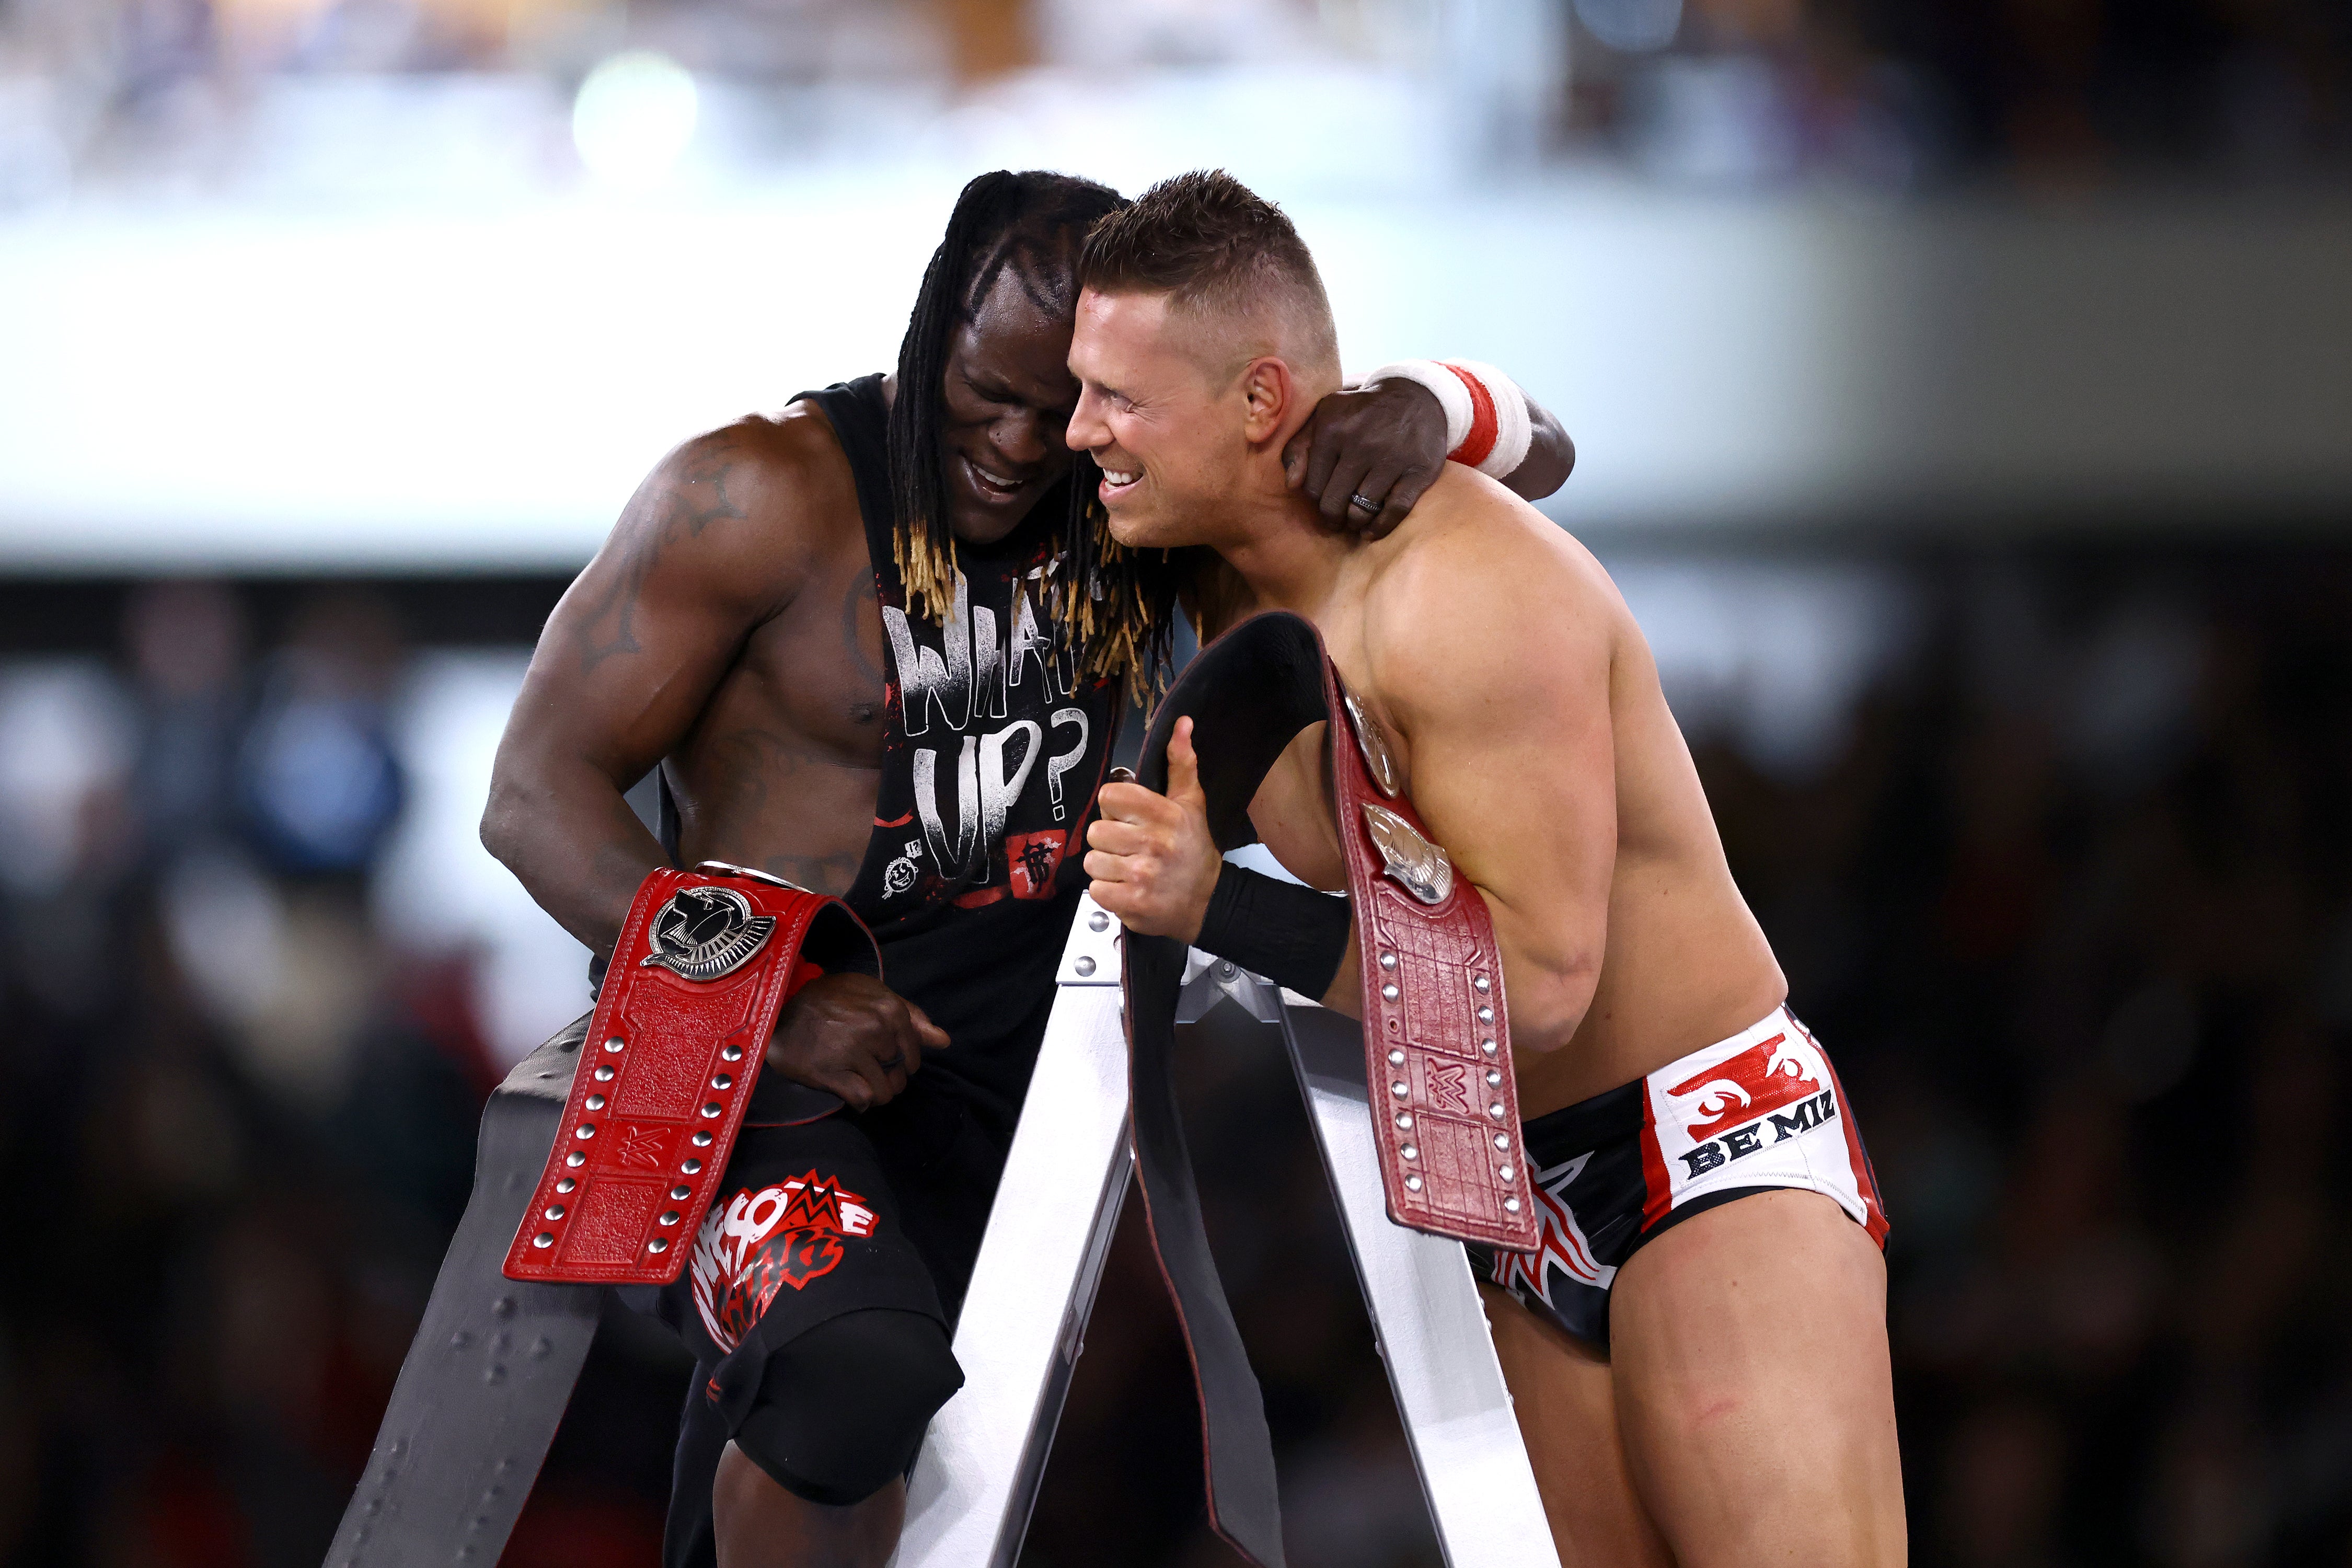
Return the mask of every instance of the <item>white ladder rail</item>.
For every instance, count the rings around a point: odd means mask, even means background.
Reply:
[[[968,1382],[936,1417],[910,1483],[908,1524],[892,1568],[1014,1568],[1132,1170],[1116,923],[1088,898],[1082,902],[1058,974],[1059,993],[954,1342]],[[1388,1218],[1375,1151],[1358,1026],[1228,963],[1192,953],[1178,1008],[1179,1024],[1213,1029],[1275,1026],[1304,1096],[1447,1568],[1559,1568],[1480,1299],[1460,1245],[1396,1226]]]
[[[892,1568],[1013,1568],[1019,1552],[1132,1170],[1127,1051],[1122,1023],[1118,925],[1088,897],[1082,900],[1057,975],[1057,995],[955,1333],[954,1349],[967,1382],[935,1417],[909,1482],[907,1521]]]

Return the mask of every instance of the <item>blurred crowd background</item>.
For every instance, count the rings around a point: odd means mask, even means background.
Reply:
[[[2333,1131],[2352,1072],[2352,14],[2336,0],[0,0],[0,1173],[19,1239],[0,1276],[0,1563],[11,1568],[266,1568],[317,1563],[361,1466],[467,1184],[479,1106],[509,1065],[585,1006],[584,958],[474,841],[492,749],[539,625],[646,466],[696,428],[887,363],[956,184],[997,164],[1061,166],[1121,185],[1220,162],[1291,206],[1330,275],[1350,363],[1445,352],[1501,362],[1564,417],[1583,460],[1549,510],[1601,552],[1651,636],[1742,883],[1855,1098],[1891,1209],[1892,1327],[1915,1559],[1927,1566],[2352,1564],[2352,1198]],[[1266,1389],[1300,1568],[1439,1562],[1286,1066],[1265,1054],[1194,1060],[1187,1089],[1222,1265]],[[1115,1254],[1024,1562],[1206,1568],[1194,1414],[1182,1355],[1131,1215]],[[612,1314],[507,1563],[589,1568],[654,1563],[686,1360],[656,1330]]]
[[[0,37],[0,199],[37,202],[90,181],[318,180],[332,163],[388,162],[364,140],[395,123],[437,127],[439,147],[405,150],[416,161],[464,157],[466,135],[495,121],[509,178],[568,175],[566,110],[592,173],[637,174],[684,150],[675,121],[700,96],[718,105],[727,135],[695,151],[704,164],[757,162],[785,141],[847,141],[876,127],[898,146],[924,136],[904,115],[979,87],[1001,110],[1050,100],[1053,75],[1142,68],[1436,72],[1459,113],[1525,160],[1572,147],[1606,148],[1654,173],[1748,181],[1828,171],[1872,185],[1904,187],[1997,176],[2081,183],[2150,169],[2269,182],[2341,164],[2347,152],[2347,21],[2326,0],[11,0]],[[351,100],[333,82],[404,76],[432,84]]]

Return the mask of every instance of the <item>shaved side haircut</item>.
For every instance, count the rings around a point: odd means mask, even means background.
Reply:
[[[1339,384],[1339,359],[1332,311],[1311,254],[1282,211],[1221,170],[1201,170],[1160,182],[1127,207],[1109,213],[1093,226],[1079,255],[1079,286],[1105,294],[1166,294],[1173,313],[1195,319],[1208,328],[1212,377],[1229,380],[1251,359],[1269,353],[1292,362],[1301,373]]]

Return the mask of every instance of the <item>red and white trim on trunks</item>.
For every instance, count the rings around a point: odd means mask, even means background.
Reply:
[[[1823,1051],[1784,1005],[1746,1030],[1651,1073],[1645,1078],[1641,1140],[1645,1191],[1642,1229],[1651,1230],[1675,1210],[1715,1192],[1758,1187],[1805,1189],[1831,1196],[1882,1246],[1888,1227],[1874,1174],[1847,1110],[1846,1096]]]
[[[1447,417],[1448,458],[1499,479],[1517,470],[1527,458],[1532,441],[1531,420],[1525,395],[1506,373],[1484,362],[1414,360],[1387,363],[1362,379],[1366,383],[1392,378],[1415,381],[1435,395]]]

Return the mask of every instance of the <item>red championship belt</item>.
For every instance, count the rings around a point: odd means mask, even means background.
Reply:
[[[1539,1246],[1540,1229],[1523,1151],[1499,948],[1484,899],[1431,839],[1408,797],[1379,721],[1349,695],[1327,656],[1324,662],[1335,814],[1347,867],[1365,994],[1362,1013],[1367,1076],[1389,1214],[1398,1225],[1512,1251],[1533,1252]]]
[[[871,937],[845,903],[740,868],[706,860],[691,871],[657,868],[642,884],[623,929],[593,1014],[552,1150],[503,1265],[506,1278],[522,1281],[657,1285],[674,1280],[718,1185],[757,1083],[770,1035],[783,1000],[804,981],[825,970],[849,969],[879,975],[879,958]]]

